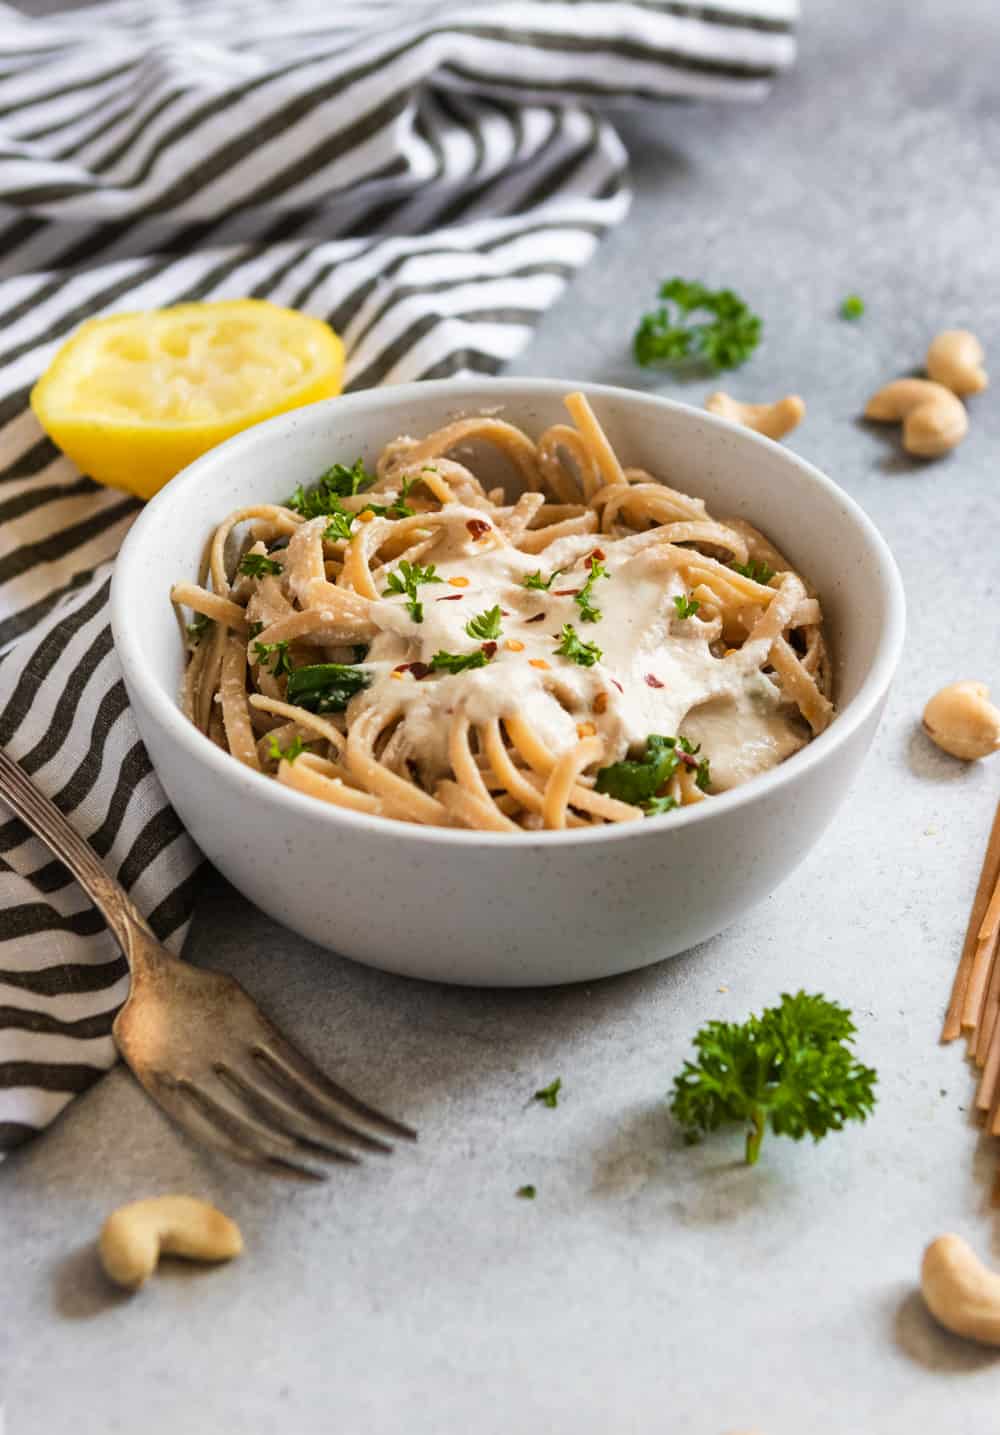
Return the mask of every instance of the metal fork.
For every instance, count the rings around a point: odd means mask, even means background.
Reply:
[[[112,1025],[118,1050],[148,1094],[193,1138],[237,1160],[279,1173],[322,1181],[326,1174],[301,1162],[303,1155],[357,1163],[356,1148],[387,1153],[392,1148],[374,1132],[414,1140],[414,1130],[370,1107],[329,1079],[265,1017],[236,979],[212,970],[194,967],[173,956],[155,937],[121,885],[103,869],[94,851],[8,754],[0,750],[0,797],[69,869],[103,916],[122,949],[131,973],[131,992]]]

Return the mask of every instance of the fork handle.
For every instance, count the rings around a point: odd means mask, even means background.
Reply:
[[[91,847],[70,824],[53,801],[36,786],[16,761],[0,748],[0,797],[21,820],[41,839],[70,871],[99,910],[118,941],[131,966],[133,926],[148,934],[148,925],[119,882],[106,871]]]

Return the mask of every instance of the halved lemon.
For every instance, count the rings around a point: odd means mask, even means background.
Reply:
[[[189,304],[86,321],[62,346],[31,393],[31,405],[44,430],[84,473],[98,481],[149,498],[191,461],[232,435],[267,418],[341,392],[344,352],[341,338],[324,322],[264,301],[247,299]]]

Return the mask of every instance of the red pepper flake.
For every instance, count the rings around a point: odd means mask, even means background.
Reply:
[[[577,588],[567,588],[569,589],[558,590],[554,590],[554,596],[562,596],[577,595],[581,590]]]
[[[593,566],[594,561],[603,561],[606,557],[605,551],[597,547],[585,560],[585,565],[589,568]]]
[[[391,671],[401,673],[410,670],[413,665],[407,662],[398,665]]]
[[[436,602],[445,601],[461,601],[464,595],[460,593],[458,594],[441,596],[435,599]]]
[[[645,674],[645,681],[648,686],[655,689],[662,689],[664,686],[663,682],[651,673]]]
[[[490,641],[485,642],[481,645],[481,649],[488,659],[492,659],[496,653],[498,645],[496,641]]]
[[[689,768],[698,768],[698,761],[695,756],[680,749],[677,754],[683,764]]]
[[[471,519],[466,522],[466,526],[472,537],[478,541],[484,537],[492,531],[492,525],[482,520],[476,519]]]
[[[528,623],[533,623],[543,621],[546,615],[545,615],[544,611],[536,614],[525,620]]]
[[[427,677],[432,670],[430,666],[420,661],[416,661],[409,665],[411,671],[415,679],[420,680]]]
[[[613,684],[618,690],[620,692],[624,692],[622,685],[616,680],[612,678],[611,680]]]

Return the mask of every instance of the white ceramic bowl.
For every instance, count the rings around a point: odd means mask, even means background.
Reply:
[[[560,400],[574,385],[544,379],[486,379],[405,385],[333,399],[261,424],[221,445],[172,481],[139,516],[116,562],[111,623],[138,726],[165,789],[196,842],[229,880],[264,911],[322,946],[369,964],[412,976],[477,985],[532,985],[588,980],[654,963],[711,936],[773,890],[804,856],[840,805],[869,747],[897,664],[904,633],[904,599],[899,574],[888,548],[864,513],[831,480],[781,446],[702,411],[637,392],[583,384],[624,463],[644,467],[706,501],[713,513],[743,516],[765,531],[817,585],[835,660],[838,715],[828,731],[775,770],[735,790],[657,821],[604,828],[512,836],[410,825],[331,808],[248,770],[214,746],[186,721],[177,704],[183,657],[168,592],[173,581],[194,578],[205,540],[216,523],[237,505],[280,499],[337,460],[374,459],[385,442],[402,433],[423,435],[459,415],[489,409],[535,433],[566,417]]]

